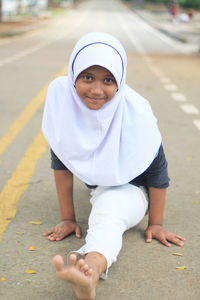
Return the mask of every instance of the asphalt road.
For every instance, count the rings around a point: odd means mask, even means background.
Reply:
[[[50,242],[41,234],[59,222],[59,213],[53,176],[50,166],[49,150],[40,132],[42,115],[46,86],[56,75],[67,73],[67,64],[72,48],[79,37],[90,31],[105,31],[116,36],[126,48],[128,57],[128,83],[149,100],[158,119],[169,167],[171,183],[168,193],[165,216],[165,227],[186,237],[187,241],[183,249],[173,246],[168,248],[154,241],[150,244],[145,244],[144,233],[147,221],[147,217],[135,228],[124,234],[124,245],[117,263],[110,268],[108,280],[99,283],[97,300],[192,300],[200,300],[199,280],[200,276],[200,235],[199,231],[200,193],[200,182],[199,178],[200,168],[200,105],[199,101],[200,87],[200,59],[198,55],[187,53],[183,45],[168,38],[151,27],[121,3],[113,0],[83,1],[77,6],[69,9],[50,23],[48,27],[12,39],[0,40],[0,200],[0,300],[75,300],[72,289],[56,278],[51,262],[53,256],[58,253],[66,256],[66,253],[83,245],[83,238],[79,240],[72,236],[60,242]],[[87,229],[87,219],[90,211],[89,194],[83,183],[76,179],[74,190],[74,197],[77,219],[82,228],[84,237]],[[27,269],[34,270],[36,274],[25,273]],[[43,223],[41,224],[30,224],[31,220]],[[183,270],[177,271],[176,267],[188,267]],[[181,256],[173,255],[174,251],[183,255]],[[34,247],[35,251],[29,251],[30,246]]]

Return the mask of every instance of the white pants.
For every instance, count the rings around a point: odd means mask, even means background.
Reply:
[[[124,232],[139,223],[145,215],[148,209],[148,197],[144,188],[139,188],[130,184],[125,184],[125,185],[114,187],[98,187],[90,193],[92,196],[90,200],[92,205],[92,209],[90,214],[88,223],[89,227],[87,233],[85,243],[86,244],[76,251],[72,251],[83,255],[92,252],[98,252],[106,258],[107,262],[107,268],[106,275],[104,274],[102,278],[106,277],[108,269],[114,261],[115,262],[122,246],[122,237]]]

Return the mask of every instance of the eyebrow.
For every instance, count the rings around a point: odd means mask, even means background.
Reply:
[[[89,72],[83,71],[82,71],[80,75],[83,74],[93,76],[95,75]],[[113,77],[114,79],[114,76],[110,73],[109,73],[104,76],[106,77]]]

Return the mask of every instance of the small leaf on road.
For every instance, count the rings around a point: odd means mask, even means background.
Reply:
[[[5,277],[1,277],[1,281],[6,281],[6,278]]]
[[[195,200],[193,203],[197,205],[200,204],[200,201],[199,200]]]
[[[36,225],[40,225],[44,223],[40,221],[31,221],[28,223]]]
[[[175,252],[171,254],[174,254],[172,255],[178,256],[182,256],[183,254]]]
[[[31,251],[35,251],[35,247],[34,246],[30,246],[29,249]]]
[[[181,267],[176,267],[177,272],[178,271],[187,269],[187,267],[185,266],[179,266]]]
[[[27,269],[24,271],[28,274],[37,274],[37,272],[33,270],[29,269]]]
[[[17,235],[23,235],[25,233],[23,232],[16,232]]]
[[[187,162],[188,161],[192,160],[192,157],[186,157]]]

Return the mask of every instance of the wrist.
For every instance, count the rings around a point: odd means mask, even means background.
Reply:
[[[154,216],[149,215],[148,222],[148,226],[154,225],[163,226],[163,218],[162,217]]]
[[[61,222],[69,221],[76,222],[76,219],[74,218],[63,218],[62,217]]]
[[[69,220],[74,221],[76,220],[75,213],[73,212],[69,212],[65,213],[67,212],[62,213],[61,211],[60,217],[61,221]]]

